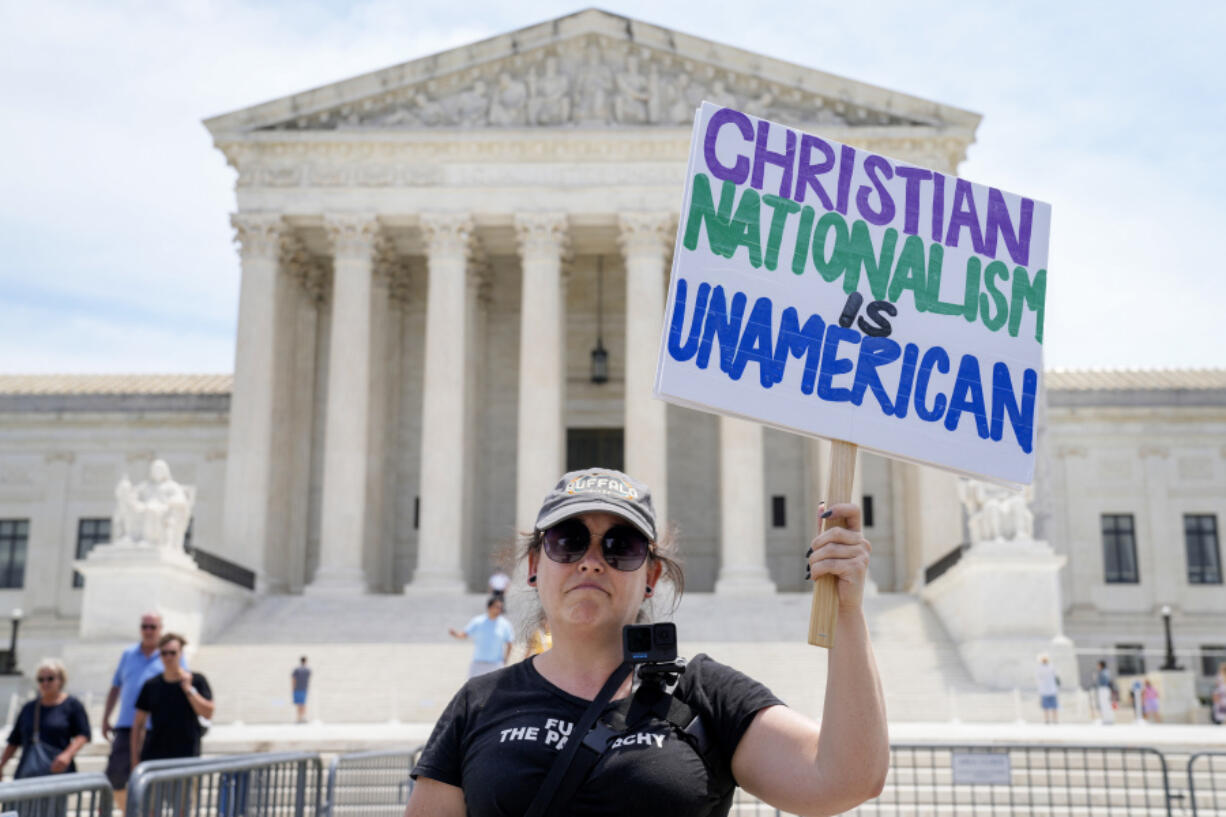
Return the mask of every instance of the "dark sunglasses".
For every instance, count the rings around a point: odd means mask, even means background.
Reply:
[[[154,630],[158,629],[159,625],[155,624],[149,624],[143,623],[139,626],[141,630]]]
[[[609,566],[620,571],[635,571],[645,562],[650,550],[650,543],[642,532],[630,525],[615,525],[602,534],[600,541],[602,557]],[[562,522],[543,532],[543,548],[547,556],[557,563],[568,564],[580,561],[588,550],[593,534],[581,520],[574,518]]]
[[[170,650],[164,649],[159,652],[163,656],[171,656],[178,655],[179,651],[177,650]]]
[[[50,683],[58,680],[58,677],[54,676],[39,676],[37,679],[38,683]]]

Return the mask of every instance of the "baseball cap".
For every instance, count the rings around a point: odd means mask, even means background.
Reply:
[[[612,513],[625,519],[654,542],[656,538],[655,513],[649,488],[620,471],[602,468],[591,468],[566,473],[544,499],[535,524],[536,530],[545,530],[566,519],[587,512],[599,511]]]

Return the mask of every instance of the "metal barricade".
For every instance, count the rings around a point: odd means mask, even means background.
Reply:
[[[337,756],[329,766],[322,817],[402,817],[414,783],[409,775],[422,750],[422,745],[411,749],[371,751]]]
[[[907,744],[891,746],[891,762],[883,794],[849,813],[866,817],[881,815],[908,815],[942,817],[961,815],[985,815],[1005,817],[1040,814],[1051,817],[1093,814],[1108,814],[1126,817],[1172,817],[1170,784],[1164,755],[1152,748],[1092,746]]]
[[[322,785],[322,764],[318,754],[293,752],[177,761],[155,761],[139,764],[129,781],[126,817],[288,817],[315,817],[319,814]]]
[[[732,806],[729,812],[729,817],[782,817],[780,810],[759,800],[738,787],[735,791]]]
[[[1202,752],[1191,755],[1188,761],[1188,793],[1193,817],[1226,817],[1226,752]]]
[[[113,806],[113,793],[106,775],[99,773],[73,773],[42,776],[0,783],[0,811],[17,813],[23,817],[110,817]]]

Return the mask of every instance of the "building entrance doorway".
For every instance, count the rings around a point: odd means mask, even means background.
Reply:
[[[593,467],[601,467],[624,470],[624,432],[622,428],[569,428],[567,432],[567,449],[566,470],[570,471]]]

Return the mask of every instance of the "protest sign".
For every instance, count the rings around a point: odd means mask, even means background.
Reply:
[[[1013,485],[1028,484],[1033,478],[1036,398],[1040,383],[1050,207],[1046,204],[808,134],[706,102],[698,111],[663,329],[655,389],[657,397],[685,405],[743,417],[804,434],[846,441],[880,453]]]
[[[1050,205],[704,102],[697,112],[655,382],[655,396],[681,405],[728,414],[836,441],[830,501],[849,497],[855,447],[1016,486],[1033,481],[1036,405],[1041,378]],[[833,643],[834,581],[816,589],[809,641],[827,646]]]

